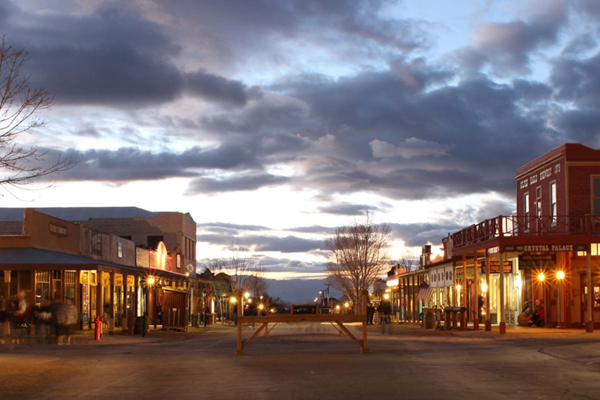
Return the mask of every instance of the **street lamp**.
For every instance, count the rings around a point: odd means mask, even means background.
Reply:
[[[563,283],[562,283],[565,278],[565,272],[559,269],[556,273],[556,279],[558,280],[559,284],[559,304],[560,304],[557,316],[558,322],[558,327],[563,327],[563,325],[561,325],[561,314],[564,310],[564,306],[563,301],[564,303],[563,294]]]
[[[539,272],[537,276],[538,285],[541,287],[542,291],[542,296],[543,302],[544,308],[546,304],[546,291],[544,285],[544,284],[546,277],[544,273],[545,272]],[[546,318],[546,313],[544,313],[544,325],[546,325],[547,317]],[[531,299],[534,300],[536,299]]]
[[[146,279],[146,284],[144,287],[144,302],[145,300],[144,308],[144,312],[142,328],[142,336],[147,336],[147,333],[149,325],[148,316],[149,300],[148,298],[151,290],[156,281],[154,276],[148,276]]]
[[[233,317],[236,327],[237,325],[237,309],[236,307],[238,299],[234,296],[230,297],[230,303],[234,306],[233,309]]]

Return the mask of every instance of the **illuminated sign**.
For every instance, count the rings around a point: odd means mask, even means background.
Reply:
[[[526,245],[504,246],[504,251],[507,252],[565,252],[586,251],[587,247],[585,244],[540,244],[538,245]]]
[[[489,273],[493,273],[495,274],[500,272],[500,265],[499,261],[490,261]],[[512,273],[513,264],[512,261],[504,261],[504,273]],[[481,264],[481,269],[483,274],[487,273],[486,272],[486,261],[482,259]]]

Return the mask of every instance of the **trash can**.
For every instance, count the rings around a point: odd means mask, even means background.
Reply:
[[[428,311],[425,315],[424,321],[424,325],[425,329],[434,329],[435,327],[435,316],[433,312]]]

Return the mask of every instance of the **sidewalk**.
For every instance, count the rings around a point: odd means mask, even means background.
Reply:
[[[234,332],[234,327],[223,325],[209,325],[205,328],[188,327],[187,331],[167,330],[163,330],[159,325],[156,330],[152,325],[146,337],[139,334],[131,335],[123,333],[118,327],[114,335],[109,334],[107,329],[103,329],[103,333],[99,341],[95,341],[95,331],[89,329],[75,331],[72,338],[72,345],[86,346],[97,345],[115,345],[145,343],[152,343],[164,341],[185,340],[193,337],[197,335],[205,334],[209,332]],[[54,336],[50,336],[51,343],[45,342],[36,336],[30,336],[25,338],[25,343],[15,346],[43,346],[56,345]],[[11,342],[11,338],[0,338],[0,349],[14,347]]]
[[[581,340],[591,340],[600,341],[600,329],[595,330],[588,334],[585,329],[568,329],[541,327],[520,327],[506,326],[506,334],[500,334],[498,325],[492,327],[492,331],[485,331],[485,327],[481,325],[478,330],[474,330],[472,324],[462,331],[460,328],[451,330],[437,329],[425,329],[420,324],[400,323],[394,323],[387,325],[373,325],[368,327],[369,334],[375,334],[379,333],[383,330],[385,334],[390,334],[404,335],[427,336],[458,336],[462,337],[501,340],[514,340],[542,338],[549,339],[569,338]]]

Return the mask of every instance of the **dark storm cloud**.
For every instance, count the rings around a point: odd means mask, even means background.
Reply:
[[[320,240],[314,240],[301,238],[293,236],[279,237],[275,237],[265,236],[261,237],[257,236],[251,236],[243,238],[250,244],[256,245],[255,251],[273,251],[286,253],[299,252],[308,252],[316,250],[325,250],[326,248],[324,241]]]
[[[214,232],[219,232],[238,233],[242,231],[260,231],[271,230],[268,228],[263,226],[253,225],[243,225],[227,223],[219,222],[213,223],[206,223],[198,224],[198,228],[205,231]]]
[[[218,48],[222,58],[227,58],[227,53],[234,53],[249,57],[259,55],[268,59],[287,60],[286,54],[279,49],[275,52],[267,49],[279,47],[280,41],[275,39],[315,42],[325,47],[343,46],[346,39],[365,44],[356,48],[370,49],[374,44],[399,50],[411,50],[418,47],[427,40],[426,31],[415,21],[384,18],[380,13],[383,5],[394,4],[380,0],[338,1],[301,0],[285,1],[258,0],[250,2],[242,0],[210,1],[200,1],[188,0],[174,2],[159,0],[165,12],[187,20],[192,19],[207,32],[204,39],[211,48]]]
[[[322,213],[340,215],[349,215],[356,216],[363,215],[367,212],[372,211],[381,211],[383,210],[379,207],[371,205],[361,204],[341,203],[317,208],[318,213]]]
[[[91,14],[71,13],[26,14],[19,11],[22,19],[31,20],[28,24],[10,22],[4,29],[14,47],[25,47],[31,56],[25,71],[30,75],[33,85],[43,87],[55,95],[57,104],[95,104],[136,107],[172,101],[185,90],[210,102],[238,106],[246,104],[246,87],[240,82],[200,70],[194,73],[183,74],[173,61],[180,50],[160,25],[145,19],[133,5],[114,3],[110,6],[101,6]],[[0,2],[0,7],[7,7]]]
[[[286,177],[277,176],[266,173],[258,173],[240,174],[230,178],[218,178],[202,177],[191,180],[188,190],[191,194],[212,193],[216,193],[236,191],[250,191],[259,189],[263,187],[275,186],[279,186],[289,181]]]
[[[335,232],[335,228],[316,225],[315,226],[299,227],[293,228],[289,228],[288,231],[293,232],[307,233],[322,234],[330,234],[334,232]]]
[[[223,77],[208,73],[202,70],[200,70],[186,75],[187,83],[187,90],[197,94],[206,99],[235,106],[244,106],[247,101],[246,88],[241,82],[229,80]]]
[[[560,31],[568,19],[568,4],[566,0],[553,0],[545,2],[543,10],[538,10],[532,18],[526,21],[520,20],[501,23],[488,23],[477,26],[472,33],[472,37],[475,47],[463,50],[462,56],[465,64],[475,69],[479,69],[484,64],[488,64],[497,74],[504,75],[510,72],[529,72],[532,53],[541,48],[556,44]]]
[[[566,57],[555,60],[553,67],[551,79],[554,86],[558,92],[558,98],[562,100],[571,101],[583,108],[597,109],[600,105],[600,54],[597,54],[592,57],[582,59]]]
[[[381,1],[221,1],[198,1],[159,2],[158,8],[114,3],[91,12],[53,12],[28,14],[0,0],[0,5],[20,15],[6,26],[32,53],[32,77],[55,87],[58,102],[106,104],[121,107],[125,113],[139,105],[169,102],[184,93],[206,100],[211,105],[190,105],[183,117],[174,109],[148,116],[134,115],[139,127],[123,131],[83,124],[65,130],[79,137],[122,137],[142,146],[145,127],[165,129],[163,147],[174,145],[178,138],[225,143],[215,148],[194,147],[183,152],[151,152],[136,149],[69,151],[80,164],[57,178],[68,180],[127,180],[193,177],[188,194],[254,190],[263,187],[288,186],[294,189],[314,189],[325,195],[374,192],[393,199],[437,199],[465,194],[498,192],[500,197],[514,196],[514,171],[532,158],[532,148],[538,155],[570,138],[591,145],[597,143],[594,112],[600,104],[600,56],[587,54],[595,47],[597,31],[558,43],[571,11],[563,1],[551,1],[532,17],[476,26],[473,46],[462,51],[471,55],[472,70],[465,72],[459,64],[416,55],[410,49],[428,50],[418,23],[389,19],[380,14],[387,4]],[[269,84],[261,87],[247,85],[239,69],[236,80],[227,77],[228,71],[208,68],[217,56],[208,50],[211,45],[231,57],[230,66],[245,66],[259,58],[272,67],[299,73],[264,78]],[[354,71],[337,78],[292,63],[296,47],[307,60],[315,53],[353,58]],[[518,75],[496,79],[495,70],[527,72],[531,62],[553,44],[551,82]],[[345,205],[346,209],[322,202],[320,212],[352,214],[361,213],[361,205]],[[365,51],[377,53],[378,66],[356,64]],[[594,19],[589,1],[577,2],[578,11]],[[303,173],[281,176],[273,174],[281,165]],[[190,52],[205,49],[188,64]]]
[[[557,123],[560,128],[569,133],[569,138],[571,141],[578,142],[595,144],[595,147],[600,146],[600,115],[596,109],[589,109],[587,110],[576,110],[565,112],[557,119]]]
[[[245,248],[252,249],[253,252],[278,252],[287,253],[321,251],[327,250],[323,240],[307,239],[290,235],[282,237],[248,234],[236,237],[231,235],[232,232],[216,232],[212,234],[200,234],[196,237],[198,241],[221,246],[231,246],[233,240],[239,240]],[[244,232],[250,232],[255,229],[251,229]]]
[[[155,180],[176,177],[192,177],[201,175],[199,170],[221,169],[226,170],[256,165],[254,158],[242,149],[233,145],[224,145],[214,149],[203,149],[198,146],[179,153],[165,151],[156,153],[134,147],[121,148],[115,151],[105,150],[94,150],[80,151],[72,149],[63,153],[62,157],[69,157],[78,162],[75,167],[52,178],[61,181],[78,180],[123,182],[138,180]],[[48,150],[49,155],[54,156],[60,154],[53,150]]]

